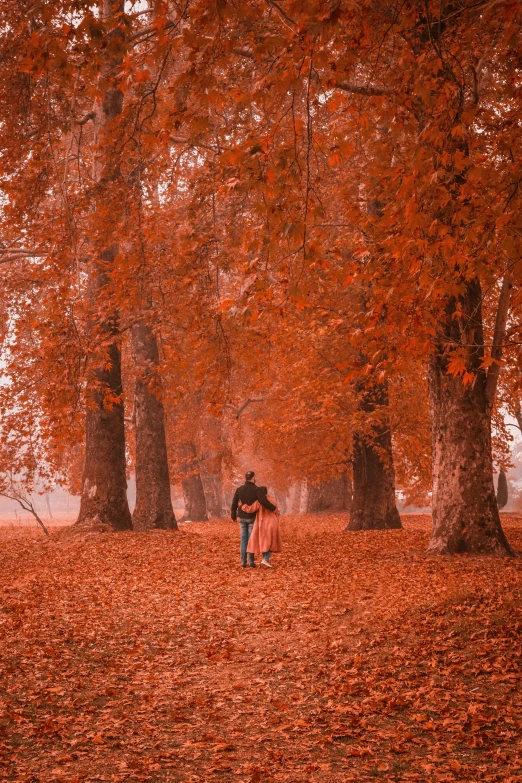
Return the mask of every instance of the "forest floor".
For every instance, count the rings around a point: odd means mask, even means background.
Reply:
[[[475,557],[429,557],[424,553],[429,533],[427,516],[404,516],[405,531],[344,533],[344,516],[283,517],[284,553],[274,556],[274,570],[239,568],[237,526],[228,520],[186,525],[178,532],[122,533],[78,533],[71,528],[53,531],[49,541],[36,529],[0,529],[0,780],[19,782],[140,781],[202,783],[345,783],[349,781],[503,781],[522,781],[522,560]],[[505,514],[505,528],[513,547],[522,551],[522,518]]]

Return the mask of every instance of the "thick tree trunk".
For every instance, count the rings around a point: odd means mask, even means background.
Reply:
[[[370,380],[366,380],[359,390],[359,409],[369,415],[382,411],[373,424],[371,433],[365,435],[355,434],[354,439],[352,462],[353,466],[353,494],[349,522],[346,529],[350,531],[400,529],[402,525],[396,505],[395,490],[395,475],[393,461],[391,434],[387,417],[382,415],[388,404],[387,387],[383,384],[371,384]]]
[[[324,511],[349,511],[351,506],[352,496],[352,483],[348,474],[344,474],[325,481],[310,485],[308,500],[308,512],[312,513],[316,513]]]
[[[121,380],[121,361],[119,347],[114,343],[108,347],[108,359],[106,366],[96,371],[96,379],[100,389],[92,394],[86,417],[86,436],[85,459],[80,510],[77,524],[105,523],[117,530],[133,529],[126,493],[127,488],[124,425],[124,413]],[[110,395],[111,403],[105,401],[105,391]]]
[[[286,495],[286,506],[288,514],[300,514],[301,484],[301,480],[293,483],[287,488]]]
[[[438,355],[430,364],[430,397],[433,462],[433,529],[428,551],[443,553],[486,553],[507,554],[511,551],[502,529],[494,490],[491,447],[491,423],[480,384],[464,386],[461,378],[448,376],[444,360]]]
[[[203,466],[200,474],[204,491],[206,506],[209,514],[217,518],[223,518],[224,504],[222,479],[220,471],[210,471],[207,466]]]
[[[299,480],[290,485],[286,492],[286,502],[285,504],[288,514],[302,514],[307,512],[308,508],[308,502],[309,490],[306,480]]]
[[[509,499],[509,495],[507,477],[505,472],[501,470],[498,477],[497,492],[496,496],[497,504],[499,510],[504,508],[507,504]]]
[[[309,491],[308,483],[305,479],[298,483],[300,484],[300,489],[299,506],[298,513],[303,514],[307,512]]]
[[[183,445],[182,450],[182,458],[183,462],[182,469],[182,488],[184,499],[184,519],[194,521],[205,521],[207,517],[206,500],[203,485],[197,463],[197,452],[194,442],[190,442]]]
[[[398,529],[402,527],[399,513],[396,506],[395,491],[395,481],[391,450],[391,437],[389,444],[385,433],[381,433],[376,439],[378,446],[373,442],[368,442],[356,436],[354,443],[353,466],[353,484],[354,488],[349,523],[346,529],[352,531]]]
[[[491,421],[486,391],[486,375],[480,367],[483,355],[481,296],[479,281],[471,281],[461,302],[464,314],[470,320],[475,346],[469,357],[469,371],[476,373],[473,383],[464,384],[462,378],[449,375],[447,371],[448,358],[442,346],[431,360],[429,371],[430,410],[432,435],[433,478],[433,526],[428,551],[435,553],[477,553],[510,554],[511,550],[502,529],[494,491],[491,443]],[[456,306],[453,301],[448,309],[447,337],[455,339],[461,335],[454,334],[456,318],[452,317]],[[468,335],[468,345],[472,338]]]
[[[511,550],[501,527],[493,481],[491,441],[491,394],[488,390],[487,376],[482,367],[484,350],[481,303],[482,297],[479,280],[467,281],[465,291],[459,298],[459,317],[455,298],[448,302],[443,338],[430,363],[429,382],[433,469],[433,529],[428,551],[440,553],[477,553],[510,554]],[[444,346],[463,343],[467,350],[466,368],[473,381],[465,384],[461,377],[448,375],[448,356]]]
[[[132,350],[137,372],[134,396],[134,409],[136,448],[135,466],[136,474],[136,504],[133,515],[133,525],[136,530],[155,529],[177,529],[171,498],[165,427],[165,417],[162,397],[161,380],[158,373],[159,354],[156,336],[150,326],[144,322],[133,325],[131,332]]]
[[[90,325],[91,337],[97,346],[108,345],[105,356],[96,356],[96,365],[88,376],[85,460],[80,511],[77,523],[105,522],[117,530],[132,529],[132,523],[126,495],[126,471],[124,417],[122,391],[121,360],[116,313],[111,313],[108,301],[108,280],[118,252],[118,248],[107,224],[110,203],[114,208],[114,200],[109,187],[120,177],[117,162],[113,157],[113,146],[106,137],[107,129],[122,112],[123,94],[115,85],[122,56],[118,41],[124,34],[118,29],[112,36],[112,46],[107,47],[100,82],[104,87],[104,93],[97,102],[94,109],[95,149],[92,180],[98,184],[95,213],[97,234],[89,274],[88,292],[91,310],[95,314]],[[123,12],[123,0],[104,0],[100,5],[101,15],[104,20],[111,20]]]

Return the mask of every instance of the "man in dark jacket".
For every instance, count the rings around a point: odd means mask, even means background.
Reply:
[[[245,484],[237,488],[232,502],[231,513],[232,520],[235,521],[238,517],[240,525],[240,549],[241,563],[242,567],[255,567],[254,554],[248,552],[248,564],[247,561],[247,549],[248,543],[255,521],[256,513],[248,513],[237,507],[239,503],[251,506],[257,499],[261,505],[271,511],[275,511],[276,507],[267,498],[265,493],[260,492],[255,483],[255,475],[253,471],[248,471],[245,476]]]

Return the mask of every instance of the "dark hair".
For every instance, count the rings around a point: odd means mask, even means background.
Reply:
[[[262,492],[263,494],[267,494],[268,490],[266,486],[262,486],[258,487],[258,490]]]
[[[245,478],[247,481],[251,481],[253,478],[254,480],[255,475],[254,471],[249,471],[245,474]]]

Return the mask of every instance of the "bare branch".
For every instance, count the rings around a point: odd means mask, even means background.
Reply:
[[[266,398],[250,398],[245,401],[238,407],[228,403],[224,405],[233,411],[235,415],[236,419],[239,419],[244,410],[252,403],[265,401]]]
[[[0,487],[0,496],[2,496],[15,501],[19,503],[23,510],[27,511],[33,515],[39,525],[47,536],[49,537],[49,533],[45,524],[39,516],[32,501],[24,490],[18,486],[11,480],[7,487]]]
[[[276,0],[267,0],[267,4],[277,9],[286,21],[295,26],[296,22],[288,15]]]
[[[198,148],[210,150],[210,151],[215,153],[218,152],[218,148],[209,144],[206,144],[196,139],[190,139],[180,136],[170,136],[169,139],[173,144],[181,144],[191,148]],[[226,147],[222,147],[222,150],[227,149]]]
[[[389,88],[381,86],[369,84],[349,83],[345,83],[337,82],[335,85],[336,88],[349,93],[370,96],[390,95],[392,92]]]
[[[87,122],[92,121],[96,118],[96,113],[93,111],[91,111],[85,115],[82,119],[78,120],[76,124],[80,126],[84,126]]]
[[[0,263],[6,263],[23,258],[40,257],[44,256],[45,254],[34,249],[12,247],[0,249]]]
[[[151,35],[156,35],[159,31],[164,32],[170,29],[177,27],[180,23],[181,19],[174,21],[169,21],[161,28],[156,25],[154,25],[144,28],[129,36],[128,42],[135,42],[144,37]]]

